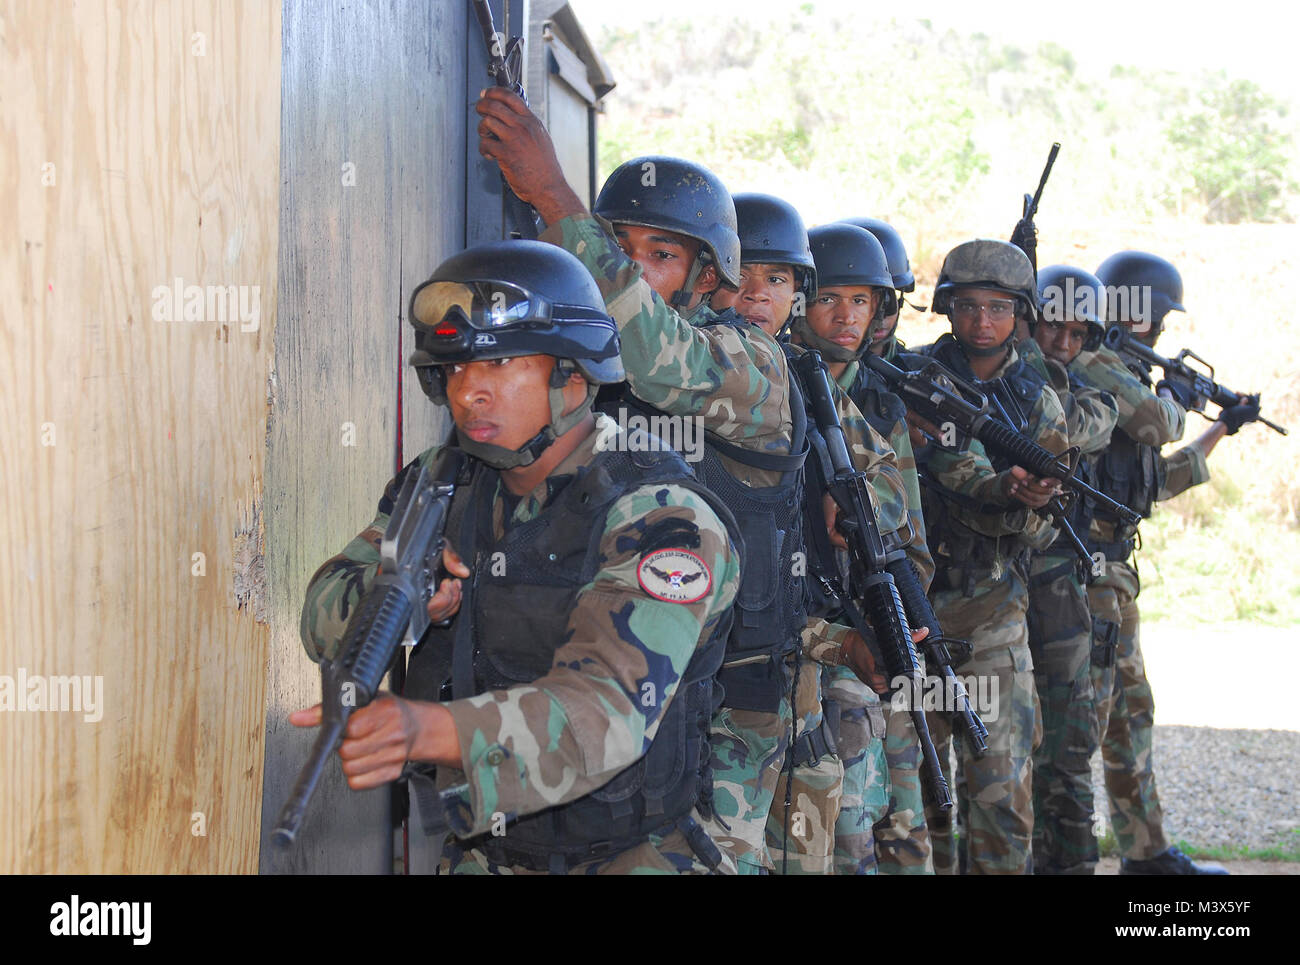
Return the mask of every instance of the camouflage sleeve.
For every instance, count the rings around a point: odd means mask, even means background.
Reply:
[[[841,649],[843,641],[852,631],[849,627],[818,617],[810,617],[803,630],[801,640],[803,653],[810,659],[826,666],[839,666],[841,662]]]
[[[514,816],[533,812],[592,793],[645,753],[697,647],[706,641],[735,598],[740,566],[723,525],[701,497],[679,486],[645,486],[621,497],[610,510],[601,542],[601,566],[592,582],[581,589],[569,619],[565,639],[548,674],[532,683],[446,703],[457,725],[465,780],[459,807],[451,809],[454,831],[464,837],[489,829],[495,811]],[[643,562],[650,553],[668,548],[688,553],[703,564],[704,593],[683,590],[684,602],[668,602],[649,593],[641,584]],[[664,534],[646,543],[647,530]]]
[[[665,303],[643,278],[641,268],[619,248],[606,224],[593,215],[565,217],[546,229],[540,238],[574,253],[591,272],[620,331],[621,352],[629,384],[637,397],[667,412],[701,417],[705,426],[735,444],[757,451],[789,453],[791,420],[787,369],[784,354],[777,343],[755,326],[743,333],[727,325],[697,327]]]
[[[1180,439],[1185,431],[1186,411],[1175,401],[1159,397],[1128,369],[1118,355],[1104,347],[1093,353],[1081,353],[1072,365],[1079,377],[1090,386],[1110,393],[1117,408],[1117,426],[1138,442],[1159,446]]]
[[[1025,543],[1040,549],[1051,542],[1053,535],[1050,521],[1003,494],[1003,480],[1010,472],[995,472],[981,442],[973,440],[967,449],[959,452],[935,447],[929,463],[931,470],[943,484],[970,505],[952,507],[961,522],[980,534],[991,537],[1018,534]],[[1027,434],[1041,446],[1054,453],[1064,452],[1068,447],[1065,418],[1060,400],[1050,386],[1045,386],[1029,415]]]
[[[1065,414],[1068,435],[1071,446],[1078,446],[1082,455],[1087,456],[1104,450],[1108,445],[1118,417],[1118,408],[1111,393],[1077,383],[1071,387],[1067,370],[1055,360],[1045,360],[1052,386],[1057,393]]]
[[[878,527],[883,535],[905,528],[907,523],[907,494],[894,451],[889,444],[869,423],[847,393],[835,385],[835,399],[850,455],[856,467],[864,473],[871,484]]]
[[[440,447],[433,447],[420,454],[398,473],[387,485],[373,521],[347,544],[341,552],[323,563],[313,576],[307,587],[300,623],[300,636],[309,657],[316,662],[334,659],[350,617],[378,573],[380,561],[380,544],[389,521],[389,516],[408,471],[415,465],[430,466],[435,460]]]
[[[1169,457],[1161,456],[1165,463],[1166,474],[1164,484],[1159,491],[1156,499],[1161,501],[1171,499],[1195,486],[1208,482],[1210,475],[1207,459],[1199,445],[1193,443],[1179,449]]]

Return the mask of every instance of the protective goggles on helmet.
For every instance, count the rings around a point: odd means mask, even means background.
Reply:
[[[478,331],[533,324],[548,325],[553,313],[549,302],[515,285],[499,282],[473,282],[431,281],[418,290],[413,300],[413,322],[431,329],[447,328],[441,334],[454,335],[459,333],[455,323],[467,324]]]
[[[455,335],[460,333],[459,325],[468,325],[475,330],[486,331],[508,328],[547,327],[555,320],[608,319],[603,313],[583,306],[556,305],[537,295],[511,283],[491,281],[456,282],[450,281],[429,281],[417,291],[413,300],[412,314],[414,323],[433,330],[436,335]]]

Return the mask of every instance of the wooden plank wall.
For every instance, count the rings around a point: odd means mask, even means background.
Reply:
[[[413,348],[406,316],[411,290],[462,244],[464,220],[467,3],[322,5],[305,1],[285,3],[283,34],[279,317],[275,337],[275,385],[268,441],[267,559],[271,623],[266,714],[265,787],[262,816],[264,839],[309,749],[312,735],[286,724],[288,712],[319,700],[319,674],[304,653],[297,628],[306,584],[320,563],[340,550],[372,517],[384,484],[394,473],[398,418],[402,419],[406,460],[444,435],[443,419],[423,395],[404,361]],[[336,757],[327,768],[294,852],[281,855],[264,840],[261,867],[265,872],[381,872],[391,868],[387,789],[360,793],[347,790]],[[398,369],[405,374],[403,412],[397,409]]]
[[[276,3],[191,0],[156,4],[3,3],[0,7],[0,218],[8,237],[0,263],[0,435],[3,535],[0,541],[0,709],[0,808],[0,872],[249,872],[257,870],[267,643],[260,551],[268,384],[276,310],[280,135],[280,9]],[[258,297],[257,326],[215,302],[194,302],[195,320],[160,294],[179,277],[183,285],[240,287],[249,310]],[[35,711],[33,675],[85,675],[88,692],[64,691],[70,711]]]

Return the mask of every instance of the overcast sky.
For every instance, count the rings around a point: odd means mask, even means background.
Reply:
[[[1061,4],[1012,0],[972,3],[967,0],[907,0],[896,5],[874,0],[818,0],[813,9],[858,15],[863,30],[869,30],[872,17],[931,20],[937,30],[980,31],[1005,42],[1031,46],[1050,39],[1069,49],[1084,72],[1108,69],[1112,63],[1143,64],[1170,70],[1224,69],[1234,76],[1248,77],[1269,88],[1273,94],[1300,101],[1300,66],[1297,62],[1296,38],[1300,20],[1300,7],[1250,0],[1214,3],[1195,0],[1180,3],[1107,0]],[[593,40],[607,23],[628,26],[666,16],[688,19],[702,9],[713,13],[733,12],[738,17],[774,18],[803,5],[793,0],[571,0],[572,5]]]

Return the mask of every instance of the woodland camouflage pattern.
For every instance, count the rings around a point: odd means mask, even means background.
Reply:
[[[677,485],[645,486],[625,494],[609,509],[600,546],[601,566],[591,583],[580,592],[568,622],[568,641],[557,650],[552,670],[538,681],[443,704],[456,722],[465,773],[440,774],[440,783],[467,785],[460,806],[451,809],[452,828],[460,838],[491,831],[494,814],[523,815],[580,797],[600,787],[645,752],[693,654],[734,600],[739,576],[738,558],[722,523],[699,495]],[[348,618],[378,568],[378,542],[401,477],[390,482],[376,519],[336,557],[323,565],[309,585],[303,616],[303,639],[310,655],[332,653]],[[693,604],[670,603],[649,596],[637,578],[639,536],[646,527],[670,518],[698,531],[701,545],[693,551],[706,562],[714,580],[710,592]],[[574,473],[594,459],[596,440],[620,431],[614,421],[600,415],[596,430],[539,486],[520,500],[511,519],[516,523],[535,518]],[[676,832],[631,854],[574,869],[580,873],[603,870],[705,871]],[[493,508],[498,536],[504,529],[504,504],[499,490]],[[642,702],[647,686],[662,696],[660,701]],[[427,466],[437,455],[431,448],[415,460]],[[464,858],[490,871],[476,851]]]
[[[888,732],[883,743],[888,772],[889,801],[885,812],[874,828],[878,871],[883,874],[933,874],[929,834],[925,821],[919,769],[921,757],[920,744],[909,714],[891,712],[887,699],[884,704]],[[912,538],[905,548],[909,559],[917,569],[923,589],[929,589],[934,573],[934,564],[927,543],[917,466],[906,419],[898,419],[888,435],[887,443],[893,449],[906,492],[907,517],[912,529]],[[859,362],[849,362],[836,381],[838,387],[847,392],[857,378]],[[886,348],[896,350],[897,339],[890,335]],[[924,665],[923,654],[917,654]]]
[[[1025,548],[1043,550],[1056,537],[1049,520],[1002,495],[1002,475],[994,470],[979,440],[973,440],[966,451],[956,452],[933,446],[928,469],[944,486],[979,504],[1006,508],[992,514],[944,500],[945,511],[975,533],[993,542],[993,567],[963,570],[958,559],[937,576],[931,595],[934,608],[948,635],[971,641],[973,657],[961,667],[961,674],[995,678],[997,702],[990,714],[977,707],[989,731],[987,754],[977,762],[960,743],[965,793],[958,795],[969,874],[1024,873],[1029,861],[1033,820],[1030,761],[1033,748],[1041,739],[1041,724],[1026,625],[1028,597],[1025,574],[1013,561]],[[1027,435],[1048,450],[1059,454],[1067,448],[1066,424],[1060,401],[1048,385],[1027,414]],[[953,873],[957,866],[952,831],[932,809],[930,827],[936,872]],[[927,714],[941,764],[946,765],[950,728],[942,714]],[[1001,377],[1019,358],[1015,347],[990,378]],[[936,556],[943,557],[946,545],[936,547]]]
[[[1033,757],[1034,832],[1033,851],[1035,874],[1091,873],[1098,859],[1090,762],[1098,743],[1095,700],[1091,674],[1092,628],[1087,593],[1077,574],[1075,553],[1059,543],[1032,558],[1028,618],[1029,639],[1042,716],[1043,740]],[[1066,368],[1054,360],[1044,359],[1044,370],[1064,407],[1070,443],[1078,446],[1085,458],[1106,449],[1118,416],[1118,408],[1110,394],[1082,386],[1071,389]],[[1031,338],[1023,343],[1028,353],[1038,348]]]
[[[1122,858],[1147,860],[1168,849],[1155,779],[1152,749],[1154,702],[1140,647],[1140,619],[1136,600],[1141,588],[1136,566],[1131,562],[1105,561],[1103,576],[1087,589],[1095,629],[1094,650],[1105,651],[1108,641],[1103,638],[1107,630],[1116,638],[1113,665],[1103,660],[1092,660],[1091,672],[1113,829]],[[1117,427],[1136,439],[1157,446],[1182,438],[1187,414],[1174,400],[1160,398],[1131,371],[1117,354],[1104,347],[1086,358],[1082,353],[1072,364],[1087,383],[1112,393],[1119,408]],[[1164,460],[1167,479],[1157,498],[1166,500],[1209,479],[1208,464],[1198,447],[1186,445]],[[1104,521],[1093,521],[1093,537],[1109,540],[1115,530]]]

